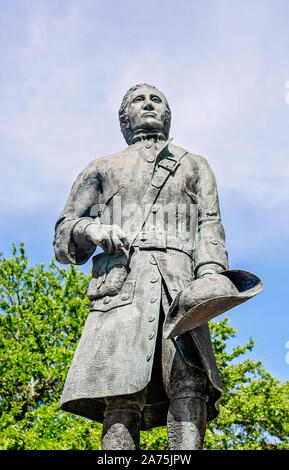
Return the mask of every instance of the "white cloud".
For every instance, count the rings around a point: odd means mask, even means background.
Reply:
[[[59,199],[64,200],[73,180],[90,159],[125,148],[125,144],[119,130],[117,112],[123,93],[136,82],[149,82],[155,84],[168,96],[173,113],[172,134],[175,138],[175,143],[206,156],[216,173],[221,195],[228,211],[233,198],[258,213],[262,210],[265,224],[275,213],[280,230],[288,230],[288,222],[280,219],[289,199],[289,186],[286,182],[289,171],[287,154],[289,109],[285,99],[286,89],[285,55],[279,57],[269,76],[265,73],[270,67],[263,46],[272,10],[262,12],[263,21],[257,29],[248,27],[245,33],[231,10],[215,7],[211,11],[203,10],[198,28],[186,32],[185,40],[180,36],[182,29],[179,23],[174,36],[156,41],[149,33],[145,40],[123,46],[120,40],[123,22],[110,38],[101,19],[102,12],[89,16],[85,7],[71,1],[59,15],[47,7],[31,10],[27,27],[27,41],[12,50],[8,70],[16,63],[19,75],[6,82],[0,124],[0,133],[5,139],[3,151],[12,156],[3,161],[4,181],[1,186],[0,198],[2,210],[32,209],[44,205],[59,205]],[[132,37],[138,35],[132,21]],[[208,24],[208,31],[202,31],[200,25]],[[276,128],[275,122],[279,118],[280,126]],[[252,11],[246,16],[242,10],[245,22]],[[5,203],[9,198],[9,209]],[[109,54],[115,50],[115,57]],[[214,19],[217,14],[219,23]],[[255,20],[259,13],[255,11]]]

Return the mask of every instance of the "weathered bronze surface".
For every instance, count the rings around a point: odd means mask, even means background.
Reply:
[[[228,270],[218,274],[208,274],[192,282],[183,291],[179,292],[170,306],[163,328],[163,334],[165,338],[172,338],[193,329],[240,304],[246,301],[261,292],[263,285],[262,281],[255,275],[246,271],[238,270]]]
[[[119,153],[95,159],[82,171],[73,186],[65,207],[56,224],[54,245],[56,258],[61,263],[83,264],[91,257],[98,245],[105,251],[93,257],[93,270],[88,292],[91,308],[67,377],[60,403],[62,409],[103,423],[102,449],[137,449],[140,431],[167,424],[170,449],[182,450],[201,449],[207,422],[219,414],[218,402],[223,392],[213,352],[206,317],[199,326],[168,339],[163,334],[164,321],[175,298],[197,278],[216,274],[228,269],[228,262],[224,231],[221,221],[217,189],[214,176],[206,159],[172,144],[169,138],[171,112],[165,96],[151,85],[141,84],[130,89],[125,95],[119,113],[121,129],[129,147]]]

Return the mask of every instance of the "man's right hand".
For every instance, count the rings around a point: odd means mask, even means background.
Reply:
[[[95,223],[95,224],[92,223],[87,226],[85,230],[85,236],[88,240],[96,245],[100,246],[105,252],[115,253],[119,253],[123,247],[128,250],[129,246],[129,241],[126,234],[122,231],[118,225],[104,225]]]

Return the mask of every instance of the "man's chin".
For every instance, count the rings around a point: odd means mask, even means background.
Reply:
[[[149,126],[144,126],[134,131],[134,135],[143,133],[146,134],[157,134],[161,133],[164,134],[164,130],[158,126],[159,127]]]
[[[162,131],[164,130],[163,127],[160,122],[153,119],[149,120],[147,120],[143,122],[141,126],[138,128],[141,129],[151,131]]]
[[[142,116],[142,117],[141,121],[143,126],[156,127],[160,128],[162,126],[162,122],[157,118],[153,116],[147,115],[149,116]]]

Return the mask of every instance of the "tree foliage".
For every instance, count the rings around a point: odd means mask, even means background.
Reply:
[[[88,312],[89,302],[85,295],[89,277],[73,266],[68,269],[60,267],[53,261],[47,267],[42,264],[33,266],[29,265],[23,244],[18,250],[13,244],[12,258],[0,257],[0,363],[1,379],[0,402],[0,450],[76,449],[81,450],[100,449],[101,425],[58,409],[58,403],[68,369],[70,364]],[[215,354],[224,387],[224,395],[220,403],[221,413],[218,419],[208,425],[205,444],[205,449],[244,449],[289,448],[288,436],[289,432],[289,381],[282,384],[262,367],[262,363],[247,358],[247,353],[252,350],[254,342],[250,339],[245,346],[228,351],[228,341],[237,334],[226,318],[219,322],[212,322],[210,326]],[[167,449],[166,428],[156,428],[152,432],[141,432],[141,448],[146,449]]]

